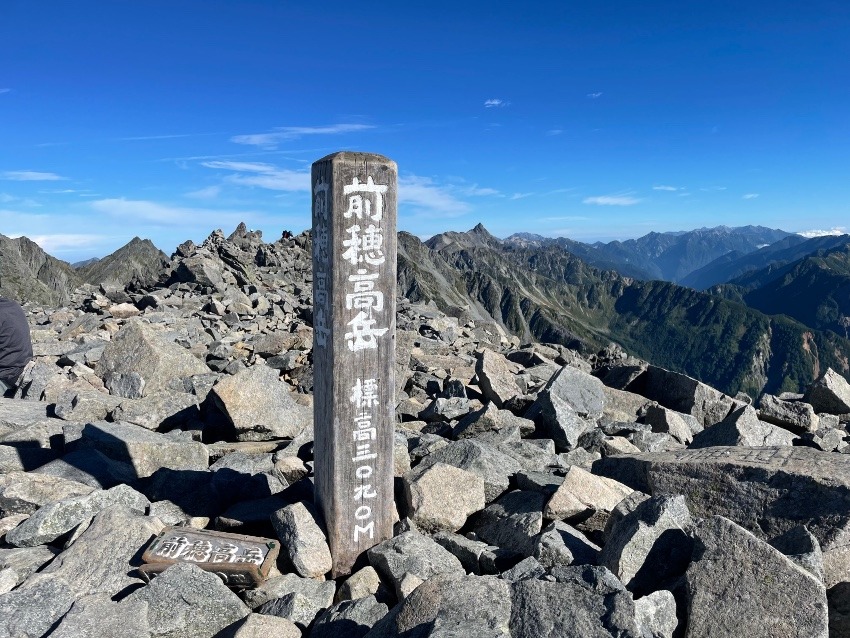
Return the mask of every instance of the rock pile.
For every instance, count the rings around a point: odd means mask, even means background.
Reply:
[[[63,309],[28,306],[36,356],[15,399],[0,399],[0,636],[246,637],[543,636],[670,638],[674,636],[850,637],[850,386],[829,370],[803,395],[764,396],[755,407],[686,377],[629,357],[614,347],[587,358],[556,344],[522,344],[494,324],[447,316],[432,307],[399,300],[397,324],[396,535],[365,553],[348,577],[327,581],[331,558],[313,499],[310,242],[306,233],[268,244],[241,225],[229,238],[217,230],[200,246],[182,244],[155,286],[82,286]],[[282,551],[269,579],[254,590],[235,591],[192,564],[173,565],[147,584],[137,573],[141,551],[168,524],[279,538]]]

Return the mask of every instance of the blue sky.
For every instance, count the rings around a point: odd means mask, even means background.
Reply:
[[[228,233],[242,220],[272,242],[285,229],[299,231],[309,227],[309,167],[314,160],[342,148],[380,153],[397,161],[400,174],[399,228],[424,237],[446,230],[465,230],[481,222],[498,237],[522,231],[589,241],[638,237],[650,231],[684,230],[703,226],[759,224],[798,232],[850,227],[850,4],[845,1],[647,2],[591,0],[531,3],[465,2],[310,2],[211,0],[3,0],[0,4],[0,234],[33,237],[51,253],[69,261],[105,255],[136,236],[149,238],[167,253],[185,239],[201,240],[216,227]]]

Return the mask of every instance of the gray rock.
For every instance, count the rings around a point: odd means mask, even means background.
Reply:
[[[85,389],[71,388],[61,394],[55,406],[55,415],[64,420],[83,423],[91,421],[98,421],[106,419],[111,412],[120,403],[121,399],[109,395],[92,389]]]
[[[420,471],[414,470],[406,474],[403,479],[405,497],[409,515],[418,528],[428,532],[446,531],[455,532],[463,526],[470,515],[483,509],[485,505],[485,486],[484,479],[474,473],[443,463],[435,463]]]
[[[6,549],[0,548],[0,569],[9,569],[14,571],[17,576],[16,586],[23,582],[36,572],[52,561],[58,551],[45,545],[29,548],[14,548]]]
[[[458,439],[467,438],[476,438],[486,433],[510,431],[517,427],[521,435],[528,435],[534,432],[534,421],[516,416],[508,410],[499,409],[492,401],[480,410],[472,412],[459,421],[453,432],[453,436]]]
[[[672,638],[678,626],[678,619],[676,615],[676,602],[672,592],[665,590],[660,590],[634,601],[637,625],[645,638]]]
[[[514,566],[500,574],[500,578],[509,582],[518,582],[523,580],[540,578],[546,574],[546,568],[535,558],[530,556],[520,561]]]
[[[719,446],[731,446],[760,447],[782,445],[793,445],[794,435],[787,430],[759,420],[756,411],[752,406],[747,405],[733,411],[724,420],[717,424],[707,428],[695,436],[689,448],[694,449]]]
[[[546,504],[543,513],[546,518],[551,519],[563,520],[585,515],[597,511],[610,512],[624,498],[633,492],[631,488],[617,481],[601,476],[594,475],[578,466],[570,466],[563,482]]]
[[[642,393],[647,397],[670,409],[694,416],[705,428],[722,421],[736,405],[734,400],[715,389],[686,375],[670,371],[656,366],[650,365],[642,378],[645,379],[645,388]]]
[[[126,485],[120,485],[108,490],[97,490],[86,495],[67,498],[44,506],[17,527],[6,534],[6,542],[17,547],[32,547],[51,542],[71,531],[78,525],[84,522],[97,513],[113,505],[124,505],[139,514],[144,514],[150,502],[140,493]]]
[[[284,574],[284,575],[272,577],[254,589],[246,590],[244,594],[246,604],[256,611],[268,602],[296,593],[313,601],[317,610],[329,608],[333,603],[336,587],[334,581],[320,581],[313,579],[303,578],[294,574]]]
[[[525,471],[545,471],[550,468],[562,468],[562,462],[555,452],[554,442],[550,439],[523,439],[515,441],[507,441],[498,445],[499,450],[517,461]]]
[[[801,567],[809,572],[821,582],[825,581],[824,563],[822,550],[819,542],[802,524],[769,541],[771,545]]]
[[[113,602],[108,594],[101,593],[82,597],[76,601],[54,631],[50,634],[50,638],[150,638],[151,633],[147,618],[147,604],[129,605]]]
[[[817,431],[820,420],[810,404],[800,401],[785,401],[769,394],[764,394],[759,401],[758,419],[798,433]]]
[[[443,636],[486,638],[509,635],[513,635],[511,619],[511,591],[509,583],[491,576],[467,576],[461,573],[448,573],[437,575],[423,583],[409,597],[375,625],[367,638],[386,638],[406,636],[430,637]],[[451,629],[455,633],[446,633]]]
[[[259,364],[245,369],[230,377],[226,377],[213,387],[211,394],[220,408],[227,416],[234,426],[239,440],[267,440],[275,438],[293,438],[312,422],[312,411],[295,402],[286,384],[280,380],[277,370]]]
[[[97,371],[103,379],[108,374],[127,374],[136,373],[146,380],[145,393],[150,394],[166,389],[171,380],[210,372],[205,364],[182,347],[165,338],[163,334],[152,326],[140,320],[128,321],[112,339],[103,352],[97,365]]]
[[[374,596],[370,595],[356,600],[348,600],[339,602],[319,615],[310,631],[310,638],[361,638],[367,634],[377,621],[384,617],[388,611],[387,605],[377,601]]]
[[[250,610],[217,576],[189,563],[178,563],[169,567],[146,586],[130,594],[121,604],[131,606],[147,603],[147,621],[153,638],[184,638],[188,636],[195,638],[212,638],[221,630],[249,614]]]
[[[153,537],[160,533],[164,526],[158,519],[141,516],[122,506],[111,506],[96,514],[90,524],[69,547],[55,558],[41,573],[48,573],[60,577],[67,582],[77,597],[101,592],[113,597],[129,587],[142,584],[143,580],[130,575],[140,564],[140,553]]]
[[[499,549],[486,543],[468,538],[459,534],[444,532],[434,534],[433,539],[457,558],[461,563],[465,571],[474,574],[492,574],[498,571],[495,567],[496,557],[493,551]]]
[[[0,595],[2,595],[9,592],[17,586],[20,581],[20,578],[17,572],[12,568],[2,568],[0,571]]]
[[[216,638],[301,638],[302,634],[297,625],[288,619],[276,616],[253,613],[229,627],[216,636]]]
[[[685,575],[689,638],[723,636],[746,636],[754,638],[780,638],[804,636],[815,638],[827,638],[828,632],[826,588],[816,578],[774,549],[728,519],[716,516],[698,523],[695,531],[696,539],[693,560]]]
[[[521,466],[512,458],[489,445],[473,439],[466,439],[452,442],[428,455],[416,469],[422,471],[438,462],[447,464],[470,472],[479,476],[484,480],[486,501],[490,502],[496,498],[508,488],[510,476],[521,470]]]
[[[209,452],[202,443],[152,432],[142,427],[126,423],[87,423],[82,431],[81,444],[91,446],[112,459],[130,464],[139,478],[150,476],[162,468],[185,470],[206,471],[209,465]]]
[[[299,502],[276,511],[270,518],[283,548],[299,575],[309,578],[318,578],[330,571],[333,565],[331,555],[326,536],[318,522],[318,516],[312,506],[304,502]]]
[[[497,408],[502,408],[504,403],[521,392],[515,380],[516,365],[511,363],[502,355],[488,349],[482,349],[477,359],[475,371],[479,381],[479,386],[484,397],[495,404]]]
[[[834,529],[850,519],[850,456],[823,452],[805,447],[779,447],[757,448],[720,447],[704,449],[606,458],[594,463],[593,472],[619,480],[633,488],[656,495],[684,495],[693,517],[705,517],[717,514],[731,519],[761,538],[773,538],[803,523],[823,545]]]
[[[703,430],[702,425],[691,414],[684,414],[659,406],[648,406],[644,421],[651,426],[653,432],[657,432],[670,434],[676,440],[684,444],[688,444],[692,441],[694,436]]]
[[[580,532],[563,521],[555,521],[542,530],[534,550],[534,555],[544,567],[551,568],[557,565],[582,565],[586,564],[595,565],[598,561],[600,547],[591,542]]]
[[[58,455],[55,451],[38,447],[19,447],[15,445],[8,445],[0,444],[0,474],[12,472],[28,471],[39,467],[55,459]]]
[[[840,415],[850,413],[850,384],[839,374],[829,367],[825,372],[811,385],[803,397],[803,401],[812,405],[814,411]]]
[[[45,403],[9,398],[4,398],[0,397],[0,432],[5,428],[12,430],[17,430],[43,421],[48,418],[48,407]]]
[[[0,638],[40,638],[47,635],[55,624],[71,607],[74,601],[74,593],[62,579],[46,577],[29,587],[20,588],[0,596]]]
[[[32,514],[42,506],[53,502],[77,496],[83,496],[92,492],[94,488],[87,485],[59,477],[42,474],[19,472],[14,472],[4,475],[0,475],[0,516],[7,516],[11,514]]]
[[[610,570],[632,591],[639,596],[648,594],[683,574],[690,560],[692,545],[689,535],[694,525],[683,496],[659,496],[643,501],[632,511],[613,524],[607,541],[600,555],[599,562]]]
[[[393,585],[399,598],[403,598],[401,585],[405,575],[411,575],[425,582],[434,575],[451,572],[463,573],[463,567],[458,559],[430,538],[414,531],[409,531],[374,546],[366,552],[371,564],[386,582]]]
[[[547,385],[539,394],[535,402],[523,416],[534,421],[540,434],[554,440],[558,451],[568,451],[577,446],[579,437],[593,427],[593,421],[601,416],[603,412],[605,399],[604,386],[598,378],[566,365]]]
[[[146,383],[145,379],[137,372],[121,373],[109,372],[104,375],[104,385],[109,391],[111,395],[132,399],[140,398],[144,395],[144,391]]]
[[[137,477],[136,472],[131,464],[112,459],[93,448],[81,448],[65,455],[61,458],[53,460],[35,469],[33,473],[53,476],[77,482],[96,488],[107,489],[123,483],[133,483]]]
[[[525,492],[517,490],[503,495],[481,513],[474,528],[476,535],[485,542],[527,557],[533,553],[537,538],[542,529],[543,517],[542,511],[546,496],[538,492]]]
[[[354,573],[342,583],[335,598],[336,602],[347,600],[354,600],[368,596],[372,596],[377,593],[381,585],[380,578],[374,568],[369,565],[360,569]]]
[[[191,394],[180,392],[160,392],[155,395],[147,396],[143,398],[123,400],[112,412],[112,420],[135,424],[152,431],[159,429],[166,431],[194,421],[200,420],[200,411],[198,405],[198,398]]]
[[[548,636],[556,636],[566,638],[608,638],[612,636],[638,636],[634,606],[630,595],[624,592],[617,592],[603,596],[591,591],[580,585],[568,582],[550,582],[539,580],[525,580],[513,584],[510,630],[512,636],[526,638]]]

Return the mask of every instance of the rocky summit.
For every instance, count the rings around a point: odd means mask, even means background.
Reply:
[[[521,338],[473,307],[447,315],[432,304],[399,299],[396,336],[395,535],[361,555],[351,574],[331,580],[331,556],[313,495],[312,277],[309,234],[285,235],[271,244],[241,225],[230,237],[216,230],[203,244],[184,243],[170,259],[140,249],[125,276],[80,285],[68,294],[26,304],[36,354],[15,397],[0,400],[0,637],[403,637],[837,638],[850,636],[850,384],[827,368],[802,392],[732,397],[698,380],[631,356],[614,345],[595,352]],[[170,525],[267,538],[281,549],[266,579],[251,588],[228,586],[219,576],[189,563],[175,563],[147,582],[139,570],[143,550]],[[404,245],[406,259],[427,271],[451,243],[441,246]],[[411,265],[401,291],[420,297],[427,286],[453,284],[416,278]]]

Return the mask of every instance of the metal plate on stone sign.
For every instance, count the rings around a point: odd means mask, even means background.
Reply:
[[[142,557],[143,564],[138,570],[147,581],[177,562],[193,563],[203,570],[215,573],[230,587],[254,587],[264,582],[279,553],[279,542],[272,539],[175,526],[167,528],[149,544]]]

